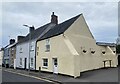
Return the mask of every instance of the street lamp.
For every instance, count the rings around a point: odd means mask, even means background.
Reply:
[[[28,72],[30,72],[30,52],[31,48],[30,50],[31,42],[30,43],[31,39],[31,31],[30,33],[31,28],[30,30],[31,26],[26,25],[22,25],[29,28],[29,34],[30,32],[29,37],[29,58],[28,56],[29,62],[28,60],[29,64],[28,66],[29,66]]]

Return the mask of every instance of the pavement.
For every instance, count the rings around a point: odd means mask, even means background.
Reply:
[[[30,71],[28,74],[28,71],[24,70],[15,69],[7,68],[3,68],[3,72],[4,70],[9,71],[19,73],[28,75],[37,77],[48,80],[58,83],[62,83],[73,82],[118,82],[118,68],[119,67],[115,68],[101,69],[89,71],[81,73],[81,76],[77,78],[70,77],[70,76],[61,75],[51,74],[53,73],[38,72]]]

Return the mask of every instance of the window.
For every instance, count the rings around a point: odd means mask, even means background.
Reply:
[[[37,51],[39,51],[39,47],[37,47]]]
[[[50,39],[46,39],[46,52],[49,52],[50,50]]]
[[[22,53],[22,47],[20,47],[20,53]]]
[[[20,58],[20,65],[22,65],[22,58]]]
[[[22,48],[20,46],[20,51],[22,51]]]
[[[32,42],[30,46],[30,50],[33,51],[34,51],[34,42]]]
[[[48,59],[43,59],[43,66],[46,67],[48,66]]]
[[[33,58],[31,58],[31,66],[33,66]]]
[[[38,57],[38,53],[37,51],[37,55]]]

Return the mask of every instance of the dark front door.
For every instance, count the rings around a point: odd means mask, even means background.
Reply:
[[[120,67],[120,55],[118,55],[118,64]]]
[[[25,65],[24,63],[24,69],[26,69],[26,66],[27,58],[25,58],[25,63],[24,61]]]

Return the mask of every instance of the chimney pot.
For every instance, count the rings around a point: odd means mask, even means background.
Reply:
[[[54,12],[52,12],[52,15],[54,15]]]
[[[15,43],[15,39],[10,39],[10,44],[11,44]]]

